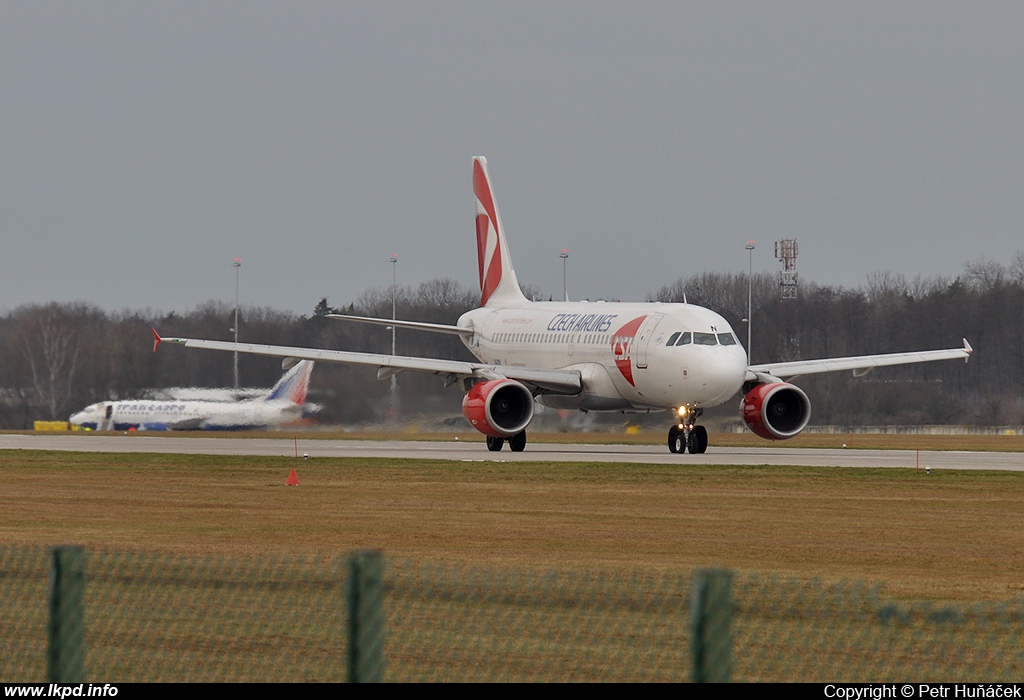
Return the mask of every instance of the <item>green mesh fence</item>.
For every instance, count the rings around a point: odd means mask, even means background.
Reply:
[[[869,587],[859,583],[798,582],[748,575],[734,581],[734,596],[737,606],[733,622],[734,680],[755,681],[876,682],[926,679],[947,682],[1019,682],[1024,676],[1024,601],[943,606],[926,603],[907,604],[884,601],[879,586]]]
[[[949,606],[896,603],[884,599],[880,589],[852,583],[827,584],[725,572],[664,573],[577,571],[514,571],[342,556],[332,560],[199,558],[132,552],[85,552],[81,650],[57,649],[57,658],[80,659],[85,682],[346,681],[668,681],[726,678],[736,681],[1017,681],[1024,676],[1024,606],[1020,602]],[[53,681],[53,624],[55,556],[48,548],[0,548],[0,683]]]
[[[119,682],[345,681],[345,606],[341,562],[294,559],[242,560],[96,551],[86,553],[84,679]],[[16,682],[47,682],[47,627],[52,553],[42,549],[0,549],[0,680]]]
[[[51,551],[43,548],[0,548],[0,682],[44,682],[47,678],[47,649],[49,610]]]
[[[689,594],[689,580],[673,576],[590,572],[535,572],[493,571],[447,566],[419,567],[407,562],[391,566],[387,582],[387,645],[388,681],[678,681],[688,679],[687,607]]]

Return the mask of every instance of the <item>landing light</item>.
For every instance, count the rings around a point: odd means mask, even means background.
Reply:
[[[688,407],[684,405],[679,407],[676,411],[678,416],[684,419],[688,415],[689,411]]]

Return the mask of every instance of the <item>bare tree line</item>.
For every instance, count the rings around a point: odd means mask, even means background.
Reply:
[[[776,275],[704,273],[682,278],[648,295],[650,301],[699,303],[723,314],[746,344],[748,281],[751,293],[751,361],[755,362],[955,347],[966,337],[976,350],[969,364],[947,362],[876,370],[861,379],[842,374],[810,376],[795,380],[813,400],[813,423],[857,425],[900,424],[1022,425],[1024,416],[1024,252],[1007,264],[986,260],[968,263],[959,277],[907,278],[895,272],[875,273],[858,289],[802,282],[796,299],[783,299]],[[151,326],[164,335],[233,340],[234,306],[212,300],[186,313],[156,313],[149,310],[108,312],[84,303],[24,305],[0,317],[0,429],[27,429],[36,420],[65,420],[70,413],[96,401],[142,397],[155,390],[179,386],[232,387],[233,361],[231,354],[167,347],[153,354]],[[394,417],[407,422],[428,416],[459,416],[461,393],[443,389],[437,376],[409,372],[398,374],[398,416],[390,395],[390,383],[378,381],[372,369],[321,363],[313,374],[313,400],[324,405],[318,420],[328,424],[360,423]],[[390,318],[392,310],[392,288],[371,289],[349,304],[334,308],[324,298],[305,316],[263,307],[241,307],[239,336],[241,341],[391,353],[391,330],[324,318],[332,312]],[[478,303],[478,292],[449,279],[434,279],[418,286],[394,288],[396,316],[408,320],[451,323]],[[456,359],[473,359],[455,336],[401,330],[396,331],[397,353]],[[269,387],[281,376],[280,362],[240,353],[239,364],[243,387]],[[531,287],[528,296],[539,299],[549,296]]]

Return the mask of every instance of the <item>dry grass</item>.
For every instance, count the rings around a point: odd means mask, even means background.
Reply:
[[[1024,498],[1024,477],[1016,473],[943,471],[927,477],[911,469],[863,469],[562,463],[517,463],[328,459],[307,462],[286,458],[0,451],[4,498],[0,545],[78,543],[86,546],[186,553],[335,555],[359,548],[378,548],[393,556],[476,565],[539,569],[587,567],[685,571],[711,565],[804,578],[881,580],[887,594],[904,599],[1007,600],[1024,591],[1024,573],[1019,558],[1024,546],[1018,515]],[[295,466],[302,485],[288,488],[284,480]]]

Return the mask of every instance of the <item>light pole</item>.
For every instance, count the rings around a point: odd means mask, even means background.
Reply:
[[[563,248],[560,253],[560,257],[563,262],[563,300],[568,301],[567,293],[566,276],[566,266],[568,257],[569,257],[567,248]]]
[[[397,254],[393,253],[389,256],[389,261],[392,265],[393,271],[392,298],[392,319],[393,323],[391,327],[392,335],[392,356],[396,355],[396,328],[394,323],[396,319],[397,264],[398,258]],[[394,373],[391,377],[391,382],[392,404],[396,402],[397,379]]]
[[[233,266],[236,271],[236,292],[235,299],[234,326],[233,330],[234,334],[234,341],[237,349],[238,339],[238,318],[239,296],[239,272],[241,265],[241,260],[238,256],[233,259]],[[238,352],[236,348],[234,355],[234,387],[237,389],[239,385]]]
[[[748,304],[747,327],[747,357],[748,365],[750,364],[751,354],[752,299],[752,253],[755,247],[753,240],[748,240],[745,247],[748,252],[749,264],[748,271]]]

